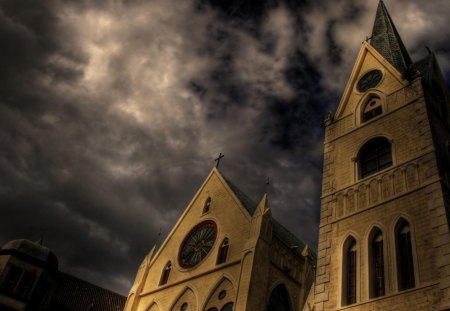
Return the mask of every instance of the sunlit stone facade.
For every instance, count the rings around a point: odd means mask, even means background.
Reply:
[[[313,267],[315,256],[310,249],[272,218],[266,195],[258,205],[254,203],[214,168],[164,242],[159,249],[152,249],[139,268],[134,284],[131,288],[125,310],[135,311],[208,310],[302,310],[306,298],[313,280]],[[286,309],[275,309],[275,305],[281,307]]]
[[[320,227],[316,278],[314,295],[315,311],[328,310],[446,310],[450,308],[450,240],[448,223],[449,203],[449,138],[450,120],[447,88],[433,53],[418,62],[412,62],[383,3],[380,2],[376,16],[372,38],[364,42],[336,113],[327,117],[325,123],[324,162]]]

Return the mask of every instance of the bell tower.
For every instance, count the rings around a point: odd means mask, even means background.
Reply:
[[[433,52],[417,62],[412,61],[383,2],[379,1],[371,38],[362,43],[361,49],[337,110],[325,118],[324,160],[320,227],[315,289],[315,310],[450,310],[450,237],[449,233],[450,197],[449,193],[450,134],[449,94]]]

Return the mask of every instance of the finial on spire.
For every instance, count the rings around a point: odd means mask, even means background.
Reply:
[[[370,44],[390,63],[401,73],[403,74],[408,67],[413,63],[402,41],[390,16],[382,0],[380,0],[377,10],[372,33],[372,37]]]

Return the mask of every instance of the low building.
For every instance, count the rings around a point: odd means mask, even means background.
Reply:
[[[6,243],[0,250],[0,310],[7,310],[74,311],[115,311],[123,309],[126,298],[118,294],[62,272],[58,271],[58,261],[56,255],[47,247],[40,242],[34,242],[24,239],[18,239]]]

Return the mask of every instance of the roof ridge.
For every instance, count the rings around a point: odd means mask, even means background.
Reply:
[[[222,174],[221,174],[223,178],[233,192],[242,204],[249,213],[251,217],[255,211],[257,207],[257,203],[251,199],[251,198],[232,182]]]

